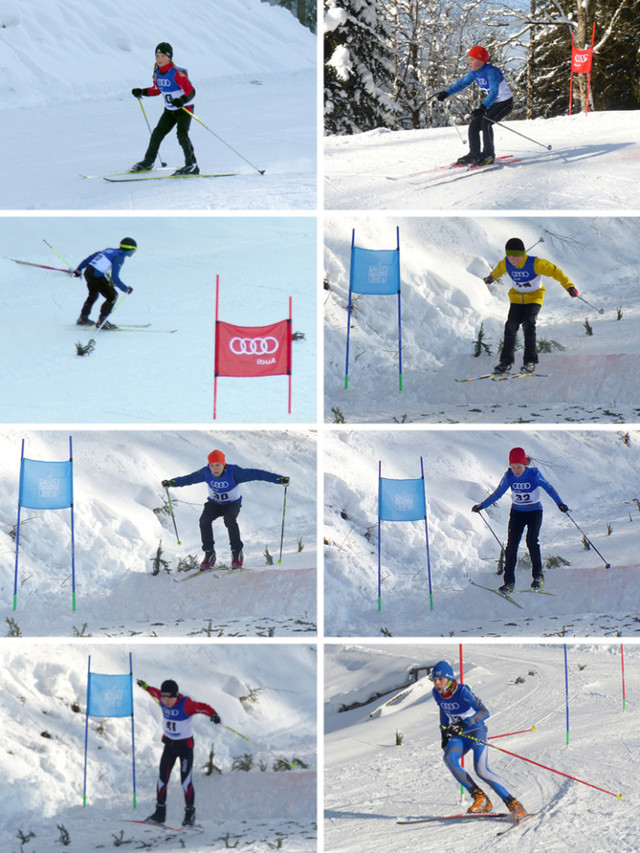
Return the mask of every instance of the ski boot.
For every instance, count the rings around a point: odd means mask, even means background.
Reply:
[[[494,374],[508,374],[512,367],[512,362],[500,361],[494,368]]]
[[[117,330],[118,327],[107,320],[99,320],[95,325],[102,330]]]
[[[499,592],[503,594],[509,594],[513,592],[515,584],[513,583],[508,583],[504,582],[498,589]]]
[[[195,819],[196,811],[194,806],[185,806],[185,812],[182,824],[183,827],[194,826],[195,824]]]
[[[233,552],[232,555],[231,568],[234,569],[242,568],[243,564],[243,554],[242,550],[238,552]]]
[[[204,557],[200,565],[200,570],[205,571],[210,570],[214,568],[216,560],[216,555],[215,551],[205,551]]]
[[[469,153],[457,159],[455,165],[461,166],[470,165],[476,165],[479,155],[476,153]]]
[[[89,319],[90,318],[81,314],[77,320],[75,325],[86,326],[93,326],[94,322]]]
[[[492,151],[488,153],[483,153],[478,156],[476,160],[476,165],[481,166],[492,165],[495,161],[495,155]]]
[[[185,166],[178,169],[173,173],[174,176],[189,175],[199,175],[200,171],[198,166],[195,162],[191,164],[186,164]]]
[[[166,819],[166,805],[157,803],[154,813],[146,818],[144,822],[151,823],[160,824],[164,824]]]
[[[527,813],[521,803],[512,796],[511,796],[504,802],[514,820],[518,821],[525,817]]]
[[[477,787],[473,787],[470,791],[470,793],[473,798],[473,804],[467,809],[467,813],[470,814],[482,813],[491,811],[493,807],[491,802],[481,789]]]
[[[533,374],[536,366],[534,362],[524,362],[520,368],[521,373]]]
[[[538,591],[543,589],[544,583],[544,574],[534,575],[531,585],[531,589]]]
[[[134,164],[129,171],[132,173],[137,172],[146,171],[150,171],[153,167],[153,163],[146,160],[142,160]]]

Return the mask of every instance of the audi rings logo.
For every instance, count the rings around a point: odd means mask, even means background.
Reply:
[[[270,336],[265,337],[249,338],[234,337],[229,341],[229,349],[236,355],[246,355],[250,356],[263,355],[272,355],[278,351],[279,345],[277,338]]]

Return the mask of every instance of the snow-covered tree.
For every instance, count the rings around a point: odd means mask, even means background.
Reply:
[[[389,95],[389,86],[392,79],[393,67],[390,36],[386,24],[379,18],[376,0],[325,0],[324,23],[325,132],[345,135],[392,125],[394,105]]]

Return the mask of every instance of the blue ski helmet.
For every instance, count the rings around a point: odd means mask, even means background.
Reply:
[[[450,664],[446,661],[442,660],[435,664],[432,669],[430,677],[432,681],[436,677],[444,677],[451,681],[455,680],[454,672]]]

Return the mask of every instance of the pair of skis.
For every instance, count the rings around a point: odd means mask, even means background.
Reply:
[[[539,379],[547,376],[543,374],[529,373],[525,372],[513,373],[497,373],[489,373],[474,377],[460,379],[456,377],[455,381],[460,383],[477,381],[485,379],[491,379],[495,381],[505,381],[513,379],[538,377]]]
[[[216,573],[221,573],[216,576],[222,577],[243,571],[251,571],[251,569],[247,567],[228,568],[227,566],[222,565],[218,568],[210,569],[203,569],[190,574],[186,577],[181,579],[176,579],[175,582],[181,583],[195,579],[204,575],[210,575]]]
[[[482,813],[464,813],[441,816],[435,816],[423,818],[405,818],[396,820],[398,825],[413,825],[434,822],[439,822],[475,820],[488,820],[492,819],[503,820],[508,820],[512,823],[506,828],[497,832],[497,836],[505,835],[526,821],[536,816],[539,813],[529,813],[518,819],[514,819],[512,815],[508,813],[499,813],[486,812]]]
[[[235,176],[238,173],[210,173],[188,174],[176,174],[169,170],[165,172],[164,170],[147,170],[149,171],[131,172],[119,172],[109,173],[105,175],[80,175],[81,178],[86,179],[102,178],[104,180],[110,182],[130,182],[150,180],[193,178],[214,178]]]
[[[509,601],[521,609],[524,607],[518,602],[507,592],[502,592],[498,589],[480,584],[469,577],[469,583],[475,586],[491,592]],[[520,593],[531,593],[548,595],[552,596],[556,594],[540,589],[532,589],[530,588],[517,591]]]
[[[460,164],[454,163],[430,168],[398,176],[386,176],[387,180],[398,181],[409,180],[415,178],[424,178],[425,181],[434,180],[454,172],[461,173],[486,171],[506,165],[516,164],[522,162],[522,158],[515,158],[514,155],[504,155],[496,158],[493,163],[484,166],[473,164]]]

